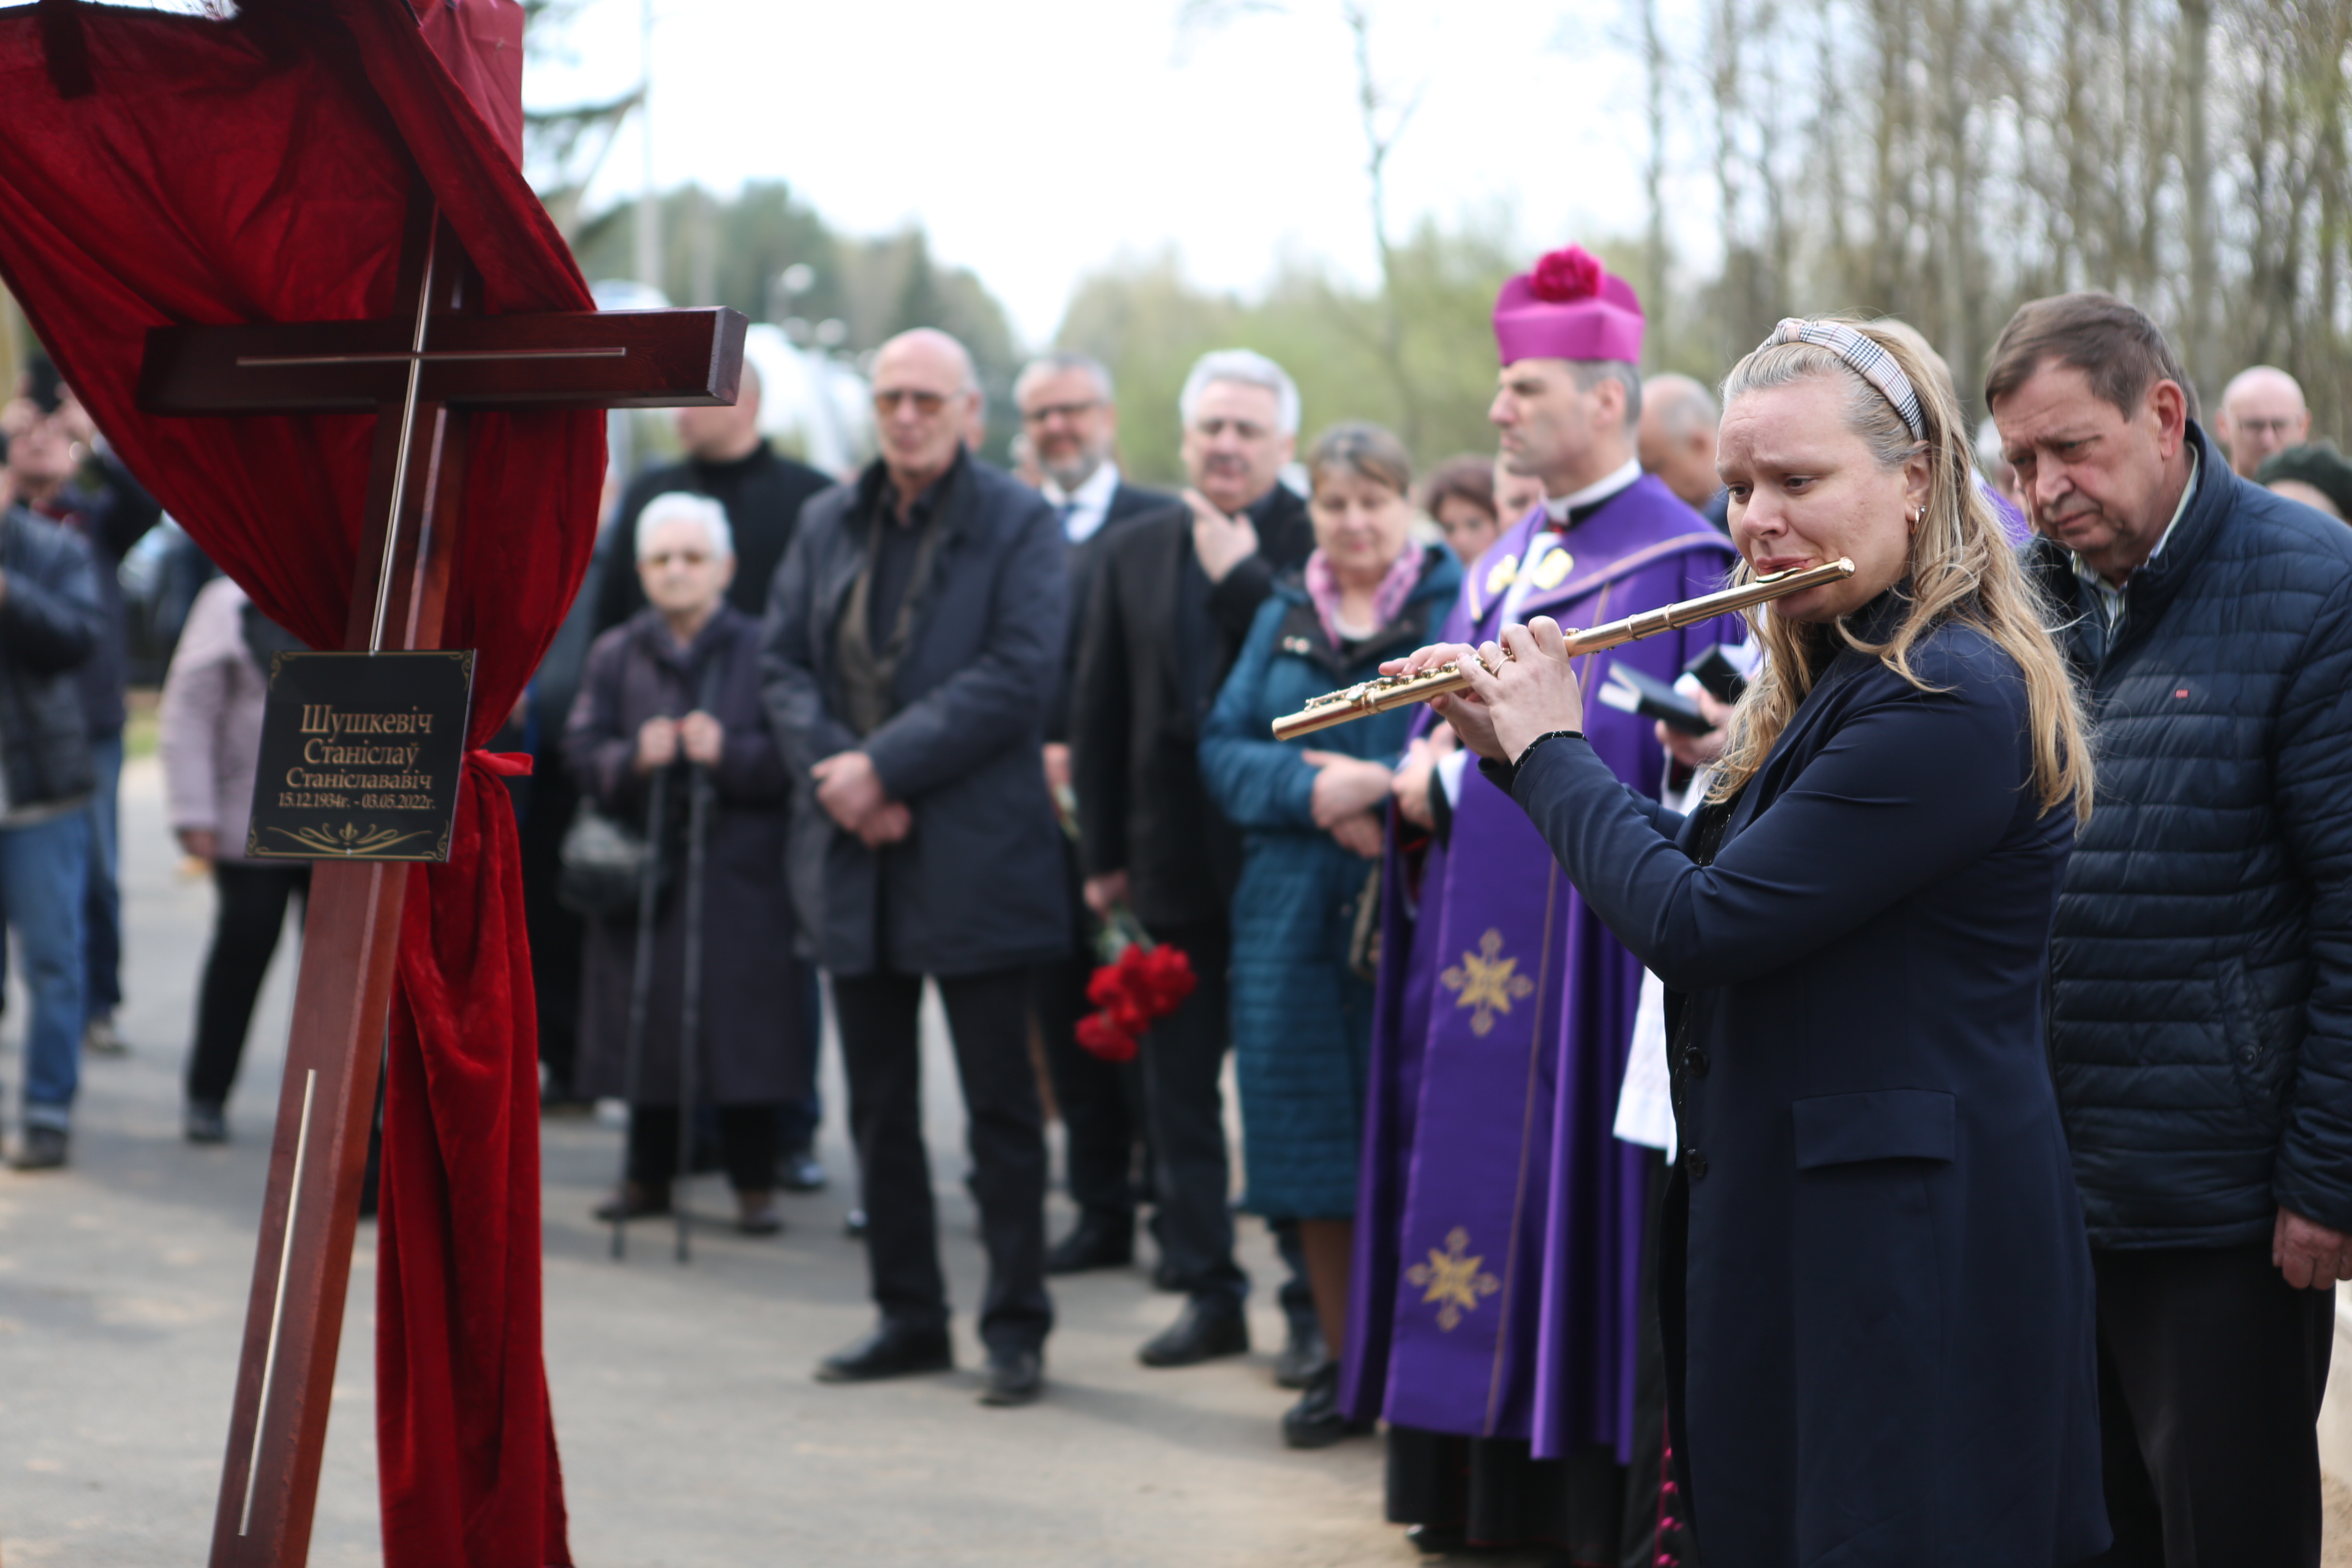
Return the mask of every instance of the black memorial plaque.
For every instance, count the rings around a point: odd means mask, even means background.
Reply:
[[[469,710],[473,650],[391,653],[283,652],[272,656],[247,855],[251,858],[446,861]]]

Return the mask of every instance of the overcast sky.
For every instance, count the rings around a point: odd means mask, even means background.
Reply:
[[[664,188],[693,180],[724,193],[753,179],[783,178],[837,229],[876,234],[919,220],[942,261],[971,268],[1012,310],[1016,330],[1034,345],[1049,339],[1076,279],[1117,256],[1175,247],[1195,281],[1249,291],[1287,254],[1318,257],[1360,277],[1373,267],[1351,47],[1338,0],[1290,0],[1284,14],[1250,14],[1179,34],[1179,0],[656,0],[652,68],[654,173]],[[1639,79],[1616,39],[1625,26],[1623,0],[1372,0],[1375,72],[1399,95],[1420,91],[1422,102],[1390,165],[1393,234],[1422,216],[1506,212],[1528,249],[1641,229]],[[560,40],[561,58],[533,66],[525,101],[539,109],[619,95],[640,79],[642,0],[585,0]],[[635,126],[624,132],[595,184],[598,202],[635,192],[644,166]]]

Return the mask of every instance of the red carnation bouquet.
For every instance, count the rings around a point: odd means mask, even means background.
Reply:
[[[1195,988],[1197,981],[1187,953],[1171,944],[1152,944],[1125,909],[1116,910],[1105,933],[1106,942],[1123,942],[1114,960],[1098,967],[1088,980],[1087,997],[1099,1010],[1078,1022],[1076,1033],[1078,1043],[1095,1056],[1112,1062],[1129,1062],[1138,1056],[1140,1035],[1155,1022],[1171,1015]]]
[[[1102,1059],[1117,1063],[1132,1062],[1139,1052],[1139,1037],[1154,1022],[1171,1015],[1198,984],[1187,953],[1173,945],[1152,943],[1128,906],[1121,904],[1110,910],[1099,937],[1100,951],[1107,960],[1090,975],[1087,996],[1099,1010],[1078,1021],[1075,1035],[1081,1047]],[[1057,816],[1065,834],[1076,844],[1079,837],[1075,794],[1066,780],[1051,784]]]

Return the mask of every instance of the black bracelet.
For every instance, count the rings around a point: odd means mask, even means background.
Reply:
[[[1548,741],[1563,738],[1580,740],[1586,739],[1582,731],[1572,730],[1556,730],[1537,736],[1519,752],[1517,758],[1509,764],[1514,773],[1524,765],[1536,748]]]

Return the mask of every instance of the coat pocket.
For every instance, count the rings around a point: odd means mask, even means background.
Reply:
[[[1795,1101],[1795,1163],[1791,1212],[1795,1562],[1924,1563],[1945,1561],[1937,1537],[1937,1478],[1948,1462],[1936,1414],[1950,1408],[1946,1300],[1956,1266],[1942,1219],[1956,1175],[1956,1100],[1948,1091],[1885,1089]]]
[[[1792,1103],[1795,1168],[1801,1171],[1852,1163],[1888,1159],[1953,1160],[1956,1152],[1956,1099],[1949,1091],[1930,1089],[1882,1089],[1802,1099]]]
[[[2215,985],[2221,1037],[2229,1054],[2231,1069],[2244,1105],[2260,1118],[2266,1132],[2273,1136],[2284,1113],[2293,1068],[2300,1054],[2294,1049],[2279,1049],[2265,1037],[2263,1017],[2253,1000],[2253,988],[2241,958],[2222,960],[2216,968]]]

